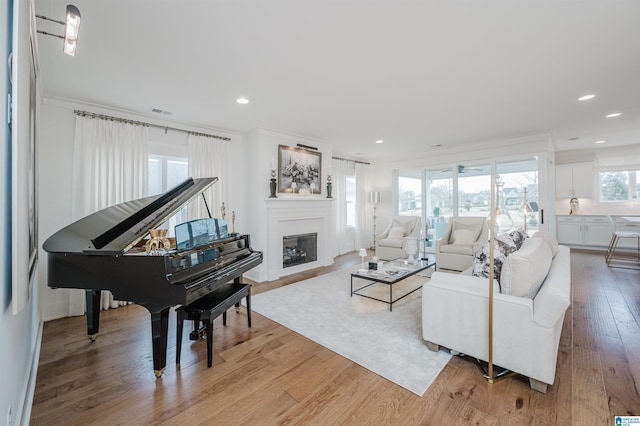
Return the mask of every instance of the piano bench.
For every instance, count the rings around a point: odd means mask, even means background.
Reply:
[[[213,321],[218,315],[223,314],[223,324],[226,325],[226,310],[233,306],[239,307],[243,297],[246,297],[248,324],[251,328],[251,316],[250,293],[251,285],[247,284],[229,283],[216,289],[212,292],[188,305],[182,305],[176,309],[177,317],[177,328],[176,363],[180,364],[180,358],[182,341],[183,325],[183,320],[194,320],[196,325],[201,320],[206,328],[207,354],[207,364],[210,369],[212,365]]]

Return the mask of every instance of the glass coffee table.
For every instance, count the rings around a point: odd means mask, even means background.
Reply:
[[[398,283],[409,277],[416,275],[425,270],[435,266],[435,256],[429,254],[426,259],[409,262],[405,259],[401,258],[384,262],[382,271],[376,270],[361,270],[351,273],[351,296],[356,295],[389,304],[389,310],[392,311],[393,303],[398,301],[418,290],[423,286],[420,285],[403,294],[395,299],[393,297],[393,290],[394,284]],[[387,300],[369,295],[365,294],[364,290],[376,284],[388,285],[389,289],[389,297]],[[354,278],[367,281],[367,284],[354,289]]]

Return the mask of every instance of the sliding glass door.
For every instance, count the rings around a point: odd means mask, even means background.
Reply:
[[[398,215],[420,215],[428,228],[428,236],[427,251],[433,251],[433,242],[441,237],[446,229],[450,216],[481,216],[489,218],[491,202],[491,187],[494,182],[500,182],[496,191],[497,208],[501,215],[499,232],[506,232],[521,227],[526,229],[529,235],[539,229],[541,216],[539,200],[539,159],[535,156],[525,158],[500,160],[477,164],[458,164],[448,167],[419,170],[398,170],[397,191]]]

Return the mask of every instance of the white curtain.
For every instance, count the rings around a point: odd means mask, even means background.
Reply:
[[[188,164],[189,176],[195,178],[216,177],[220,180],[204,193],[212,216],[221,219],[223,215],[222,206],[229,194],[230,168],[230,142],[210,137],[190,133],[188,137]],[[190,220],[209,217],[202,196],[198,198],[188,205],[188,216]],[[231,224],[231,212],[226,212],[227,205],[225,203],[225,220]]]
[[[335,204],[336,206],[335,231],[333,251],[335,257],[336,256],[343,254],[344,241],[346,237],[345,231],[346,225],[345,221],[346,217],[345,186],[345,171],[346,163],[344,160],[336,159],[332,159],[332,168],[333,172],[332,181],[332,195],[336,200]]]
[[[345,231],[346,225],[345,179],[346,171],[355,171],[356,185],[356,215],[355,248],[369,248],[372,244],[372,220],[373,212],[372,207],[368,202],[368,195],[372,188],[372,169],[370,165],[360,162],[356,162],[351,160],[333,159],[332,163],[333,177],[332,175],[333,187],[333,196],[336,200],[336,210],[335,231],[333,251],[334,255],[338,255],[342,254],[342,247],[345,247],[344,240],[346,235]]]
[[[72,220],[77,220],[104,208],[123,202],[144,197],[148,186],[148,127],[108,120],[77,116],[75,129],[71,197],[71,210]],[[70,294],[69,307],[69,315],[82,315],[85,311],[85,302],[84,291],[72,290]],[[114,308],[127,302],[115,301],[109,291],[102,291],[101,309]]]
[[[357,205],[356,214],[357,222],[356,235],[356,239],[355,243],[357,248],[367,248],[373,246],[373,208],[369,203],[369,192],[372,191],[372,168],[369,164],[359,163],[355,163],[356,189],[356,201]]]

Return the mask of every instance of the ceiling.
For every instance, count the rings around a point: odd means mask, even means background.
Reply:
[[[281,0],[167,1],[117,0],[74,0],[82,15],[77,54],[74,58],[62,53],[62,40],[38,34],[40,76],[44,98],[73,100],[89,105],[106,106],[168,121],[238,132],[267,128],[319,139],[333,145],[336,152],[362,159],[403,158],[438,149],[463,149],[466,144],[544,133],[554,138],[558,150],[590,149],[640,143],[640,1],[526,1]],[[36,13],[63,20],[67,0],[35,0]],[[37,19],[38,29],[61,32],[61,25]],[[597,97],[581,103],[576,98],[591,92]],[[241,96],[251,100],[247,106],[234,101]],[[623,115],[608,119],[604,115],[619,111]],[[169,112],[162,114],[152,113],[154,108]],[[602,139],[608,142],[598,146],[594,142]]]

